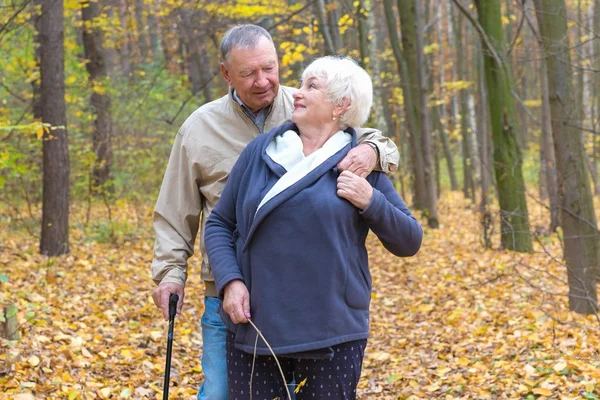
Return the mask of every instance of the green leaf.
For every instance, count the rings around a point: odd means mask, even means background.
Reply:
[[[388,383],[392,383],[400,379],[401,377],[395,374],[393,374],[387,378],[386,381]]]
[[[6,313],[6,318],[8,319],[16,315],[17,313],[17,307],[13,304],[11,304],[8,308],[8,309]]]
[[[597,400],[600,399],[600,397],[593,393],[589,392],[587,393],[583,396],[587,399]]]
[[[36,315],[34,311],[28,311],[26,314],[26,318],[27,322],[32,322]]]
[[[7,283],[8,283],[9,279],[8,281],[8,276],[4,274],[0,274],[0,281]],[[1,188],[1,183],[0,186]]]

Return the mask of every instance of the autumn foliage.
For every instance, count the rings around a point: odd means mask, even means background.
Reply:
[[[564,266],[550,255],[560,255],[560,244],[555,236],[540,236],[534,254],[522,254],[494,249],[482,250],[477,211],[458,194],[443,196],[439,206],[444,222],[439,230],[426,230],[424,245],[417,257],[406,259],[393,258],[372,235],[368,244],[374,284],[371,311],[371,333],[359,386],[361,399],[439,399],[527,398],[594,399],[600,396],[599,324],[595,317],[582,317],[568,311]],[[8,268],[8,282],[0,282],[0,301],[16,304],[22,340],[0,342],[0,393],[6,398],[132,399],[161,398],[167,326],[149,297],[153,286],[148,272],[152,256],[151,209],[122,204],[112,212],[112,226],[102,206],[92,209],[93,224],[77,224],[72,234],[76,243],[70,255],[52,259],[38,255],[36,239],[24,232],[8,234],[9,221],[2,220],[0,263]],[[183,315],[175,321],[171,398],[192,399],[202,379],[200,317],[202,312],[203,287],[199,280],[198,258],[194,256]],[[547,211],[530,203],[533,221],[546,221]],[[85,213],[77,212],[74,219],[84,221]]]

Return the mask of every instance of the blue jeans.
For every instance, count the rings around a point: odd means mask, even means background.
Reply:
[[[205,310],[201,320],[203,345],[202,360],[202,367],[205,379],[198,392],[198,400],[229,400],[228,391],[226,355],[226,339],[228,330],[223,323],[217,311],[221,301],[215,297],[205,297]]]

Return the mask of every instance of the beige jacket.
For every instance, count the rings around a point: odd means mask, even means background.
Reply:
[[[171,282],[184,286],[187,279],[187,259],[193,255],[196,236],[200,231],[200,251],[202,255],[201,276],[206,286],[206,296],[216,296],[214,281],[205,251],[203,234],[206,221],[218,201],[228,177],[229,173],[242,151],[250,141],[260,134],[259,130],[234,99],[230,90],[228,95],[200,107],[184,122],[175,139],[154,212],[154,225],[156,236],[152,266],[152,277],[156,284]],[[390,173],[398,167],[398,149],[391,140],[382,136],[380,132],[372,129],[361,129],[359,141],[367,140],[377,146],[380,156],[380,169]],[[281,86],[265,122],[264,133],[290,119],[293,109],[293,88]]]

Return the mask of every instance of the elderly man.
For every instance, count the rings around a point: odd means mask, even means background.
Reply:
[[[197,396],[201,400],[227,400],[228,394],[225,348],[227,330],[217,312],[220,303],[209,263],[204,248],[204,232],[205,222],[218,201],[231,169],[244,148],[256,136],[268,131],[291,118],[294,89],[279,85],[279,70],[277,54],[270,34],[263,28],[253,25],[242,25],[231,28],[221,41],[221,74],[230,87],[228,94],[197,109],[184,123],[177,134],[154,212],[154,224],[156,236],[152,275],[157,286],[152,295],[155,303],[162,311],[164,318],[168,319],[168,299],[171,292],[180,295],[177,311],[181,312],[187,275],[187,259],[192,256],[196,236],[200,230],[200,249],[203,258],[201,276],[205,284],[205,310],[201,320],[203,344],[202,364],[205,378]],[[397,147],[375,130],[362,130],[361,144],[351,151],[338,165],[338,169],[351,171],[365,177],[375,168],[388,172],[396,169],[398,158]]]

